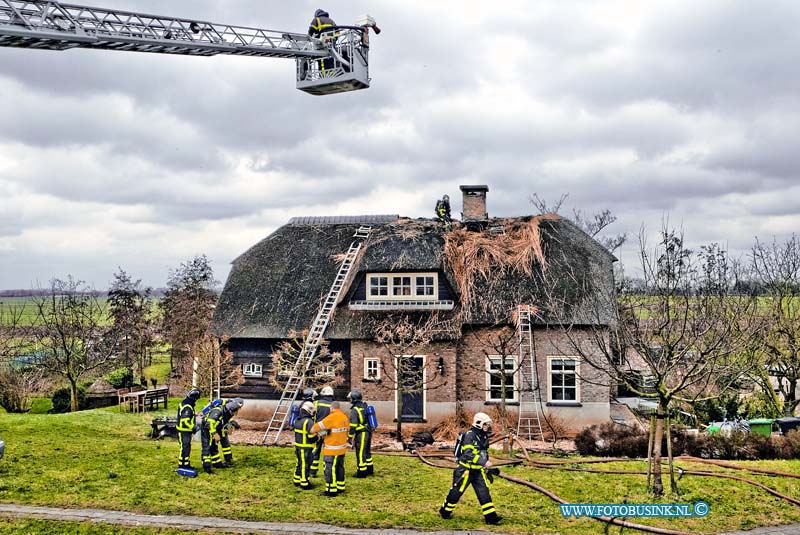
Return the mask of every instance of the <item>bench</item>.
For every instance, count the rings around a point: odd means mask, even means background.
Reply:
[[[165,410],[168,408],[169,387],[162,387],[146,391],[142,400],[142,410],[158,409],[162,403]]]

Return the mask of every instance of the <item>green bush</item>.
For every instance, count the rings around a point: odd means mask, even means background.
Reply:
[[[56,390],[52,396],[52,401],[53,407],[50,412],[57,413],[63,413],[70,412],[70,404],[71,396],[69,387],[64,387]],[[87,388],[84,386],[78,386],[78,409],[83,410],[87,408],[86,399],[86,394]]]
[[[112,371],[105,376],[106,381],[116,389],[127,388],[131,387],[133,383],[133,370],[127,367],[123,367]]]

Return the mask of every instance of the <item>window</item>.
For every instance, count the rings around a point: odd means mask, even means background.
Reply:
[[[487,395],[486,400],[489,401],[518,401],[517,375],[517,362],[515,356],[507,356],[504,358],[498,355],[487,357],[486,368]]]
[[[262,365],[255,363],[247,363],[243,365],[243,375],[247,377],[262,377]]]
[[[314,375],[318,377],[333,377],[335,374],[335,366],[328,364],[321,364],[314,369]]]
[[[434,277],[430,275],[423,276],[415,276],[415,296],[426,296],[430,297],[434,296]]]
[[[368,301],[433,301],[438,300],[438,273],[378,273],[367,275],[367,281],[366,296]]]
[[[392,282],[392,296],[411,296],[411,276],[394,276]]]
[[[364,379],[375,380],[381,379],[379,360],[374,358],[364,358]]]
[[[388,295],[388,277],[384,276],[369,276],[369,297],[379,297]]]
[[[576,358],[570,357],[549,357],[548,362],[549,366],[550,386],[550,401],[555,402],[572,402],[576,403],[580,401],[578,378],[578,362]]]

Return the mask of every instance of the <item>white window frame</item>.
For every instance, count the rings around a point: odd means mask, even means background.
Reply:
[[[505,373],[505,375],[511,376],[514,382],[511,388],[513,395],[505,398],[505,402],[519,402],[520,372],[517,355],[506,355],[505,360],[506,366],[511,366],[510,373]],[[485,363],[486,402],[502,402],[502,398],[498,397],[492,397],[492,389],[491,382],[492,376],[498,374],[501,370],[492,370],[491,366],[494,360],[499,365],[503,363],[503,357],[500,355],[487,355]]]
[[[335,377],[335,367],[330,364],[326,365],[321,365],[315,369],[314,373],[315,377]]]
[[[242,373],[244,377],[263,377],[263,365],[258,363],[251,362],[242,364]]]
[[[364,359],[364,379],[369,380],[381,380],[381,372],[380,359],[368,357]],[[369,375],[369,364],[373,364],[374,362],[376,373],[373,377]]]
[[[412,293],[416,298],[436,300],[438,296],[438,291],[437,278],[432,274],[414,274],[412,278]],[[419,285],[419,278],[423,278],[423,284]],[[429,285],[425,279],[431,278],[431,284]],[[430,294],[424,292],[428,289],[432,290]],[[422,289],[424,293],[419,293],[420,289]]]
[[[434,272],[397,272],[395,273],[368,273],[366,281],[366,301],[438,301],[439,290],[438,273]],[[417,295],[417,277],[433,277],[433,282],[432,287],[433,291],[432,295]],[[410,278],[410,294],[406,295],[394,295],[395,291],[395,278],[403,278],[405,277]],[[387,282],[386,291],[386,295],[372,295],[373,288],[382,288],[383,286],[373,285],[373,279],[379,279],[386,278]],[[430,287],[428,284],[421,287]]]
[[[547,389],[547,398],[548,402],[559,404],[580,404],[581,402],[580,358],[573,356],[547,356],[547,370],[548,374]],[[552,399],[553,387],[553,368],[552,370],[553,361],[559,360],[569,360],[575,362],[574,377],[575,375],[575,389],[576,399],[572,400],[558,399]],[[559,373],[563,373],[560,369]],[[564,389],[563,385],[561,388]]]

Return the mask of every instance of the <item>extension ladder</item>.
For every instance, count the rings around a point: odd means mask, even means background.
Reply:
[[[372,230],[372,226],[360,226],[353,236],[354,240],[351,244],[340,266],[335,279],[313,322],[297,360],[291,372],[263,438],[261,442],[266,442],[270,439],[276,444],[291,412],[291,408],[304,384],[306,374],[320,345],[324,333],[333,315],[339,297],[344,287],[364,241]]]
[[[533,338],[532,317],[535,308],[528,305],[519,305],[517,311],[518,320],[517,325],[520,365],[523,370],[525,361],[530,361],[530,371],[527,375],[530,382],[531,399],[526,400],[521,397],[520,402],[517,436],[521,438],[530,439],[538,438],[543,440],[543,434],[540,417],[541,407],[541,394],[535,356],[533,349]]]

